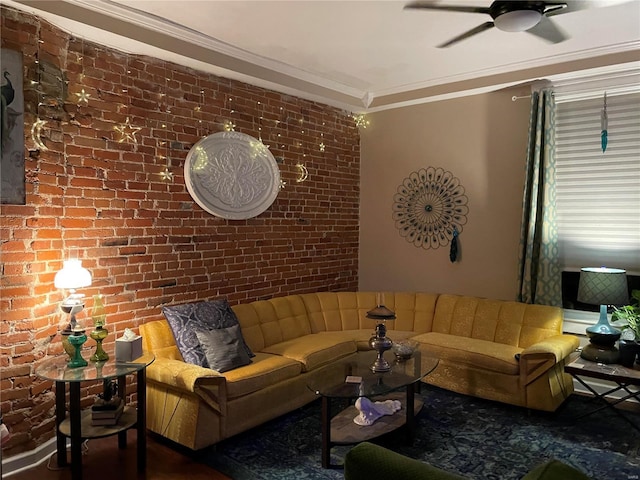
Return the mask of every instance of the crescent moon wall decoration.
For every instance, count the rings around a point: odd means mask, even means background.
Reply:
[[[31,129],[31,133],[32,139],[37,148],[43,151],[49,150],[48,148],[44,143],[41,137],[43,127],[46,125],[47,121],[42,120],[38,118],[32,125]]]
[[[414,245],[426,249],[436,249],[440,247],[449,245],[455,234],[459,235],[467,221],[468,201],[465,191],[458,178],[451,173],[440,168],[429,167],[411,173],[409,177],[405,178],[394,196],[393,211],[392,216],[401,236]]]
[[[297,167],[299,171],[299,175],[296,179],[296,183],[301,183],[308,179],[308,174],[309,176],[308,170],[304,164],[299,163],[295,165]]]

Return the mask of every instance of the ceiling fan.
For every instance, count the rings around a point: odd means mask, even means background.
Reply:
[[[552,43],[559,43],[569,38],[549,17],[588,8],[590,2],[582,0],[546,1],[495,0],[489,7],[450,5],[443,5],[433,1],[417,1],[405,5],[404,9],[419,9],[488,14],[492,19],[438,46],[438,48],[448,47],[460,41],[494,27],[507,32],[526,32],[537,36]]]

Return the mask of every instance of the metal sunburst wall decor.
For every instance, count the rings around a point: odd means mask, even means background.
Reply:
[[[393,218],[401,236],[414,245],[426,249],[436,249],[456,241],[467,221],[468,201],[465,191],[458,178],[451,173],[440,168],[429,167],[411,173],[408,178],[405,178],[394,196],[393,211]]]

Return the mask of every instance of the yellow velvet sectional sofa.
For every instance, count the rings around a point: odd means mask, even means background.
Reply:
[[[307,385],[320,379],[335,359],[355,354],[358,349],[367,349],[376,321],[365,316],[376,304],[377,292],[321,292],[281,297],[233,306],[245,341],[255,355],[250,364],[223,373],[184,362],[167,320],[152,321],[140,326],[144,348],[154,353],[157,360],[147,368],[147,427],[152,431],[194,450],[206,447],[309,403],[316,395]],[[441,360],[436,370],[424,378],[425,382],[457,392],[533,409],[554,411],[573,390],[572,379],[562,370],[569,356],[578,346],[579,342],[576,336],[562,334],[562,312],[561,308],[446,294],[384,292],[384,304],[395,312],[397,319],[387,322],[387,334],[392,340],[411,339],[417,341],[424,355],[436,356]]]

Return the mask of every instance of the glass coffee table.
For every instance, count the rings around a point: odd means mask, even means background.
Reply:
[[[408,440],[413,441],[415,425],[415,415],[421,410],[423,403],[419,398],[415,398],[416,384],[437,367],[439,359],[422,355],[418,349],[411,358],[403,361],[391,360],[392,352],[385,353],[391,365],[391,370],[383,373],[372,373],[371,366],[378,355],[374,350],[358,352],[335,362],[318,377],[309,381],[308,385],[321,399],[322,456],[321,461],[323,468],[330,468],[330,450],[333,445],[354,444],[372,439],[402,427],[406,428]],[[333,400],[354,401],[362,396],[374,401],[397,400],[401,402],[401,410],[389,415],[383,415],[371,425],[362,426],[355,423],[353,419],[361,413],[353,404],[332,417],[331,409]]]

